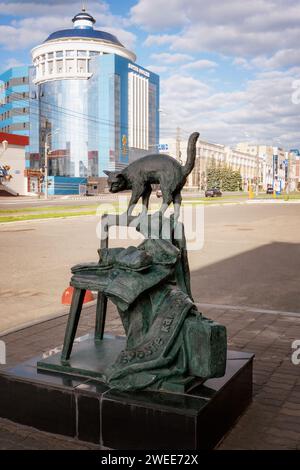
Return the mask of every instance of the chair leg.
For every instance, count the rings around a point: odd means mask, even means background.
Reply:
[[[97,340],[101,340],[103,339],[105,324],[107,308],[107,297],[100,292],[98,292],[97,304],[96,311],[96,316],[95,335],[95,339]]]
[[[62,361],[68,361],[70,357],[76,333],[81,312],[84,298],[86,290],[78,288],[75,288],[73,293],[72,302],[68,319],[64,341],[64,343],[61,358]]]

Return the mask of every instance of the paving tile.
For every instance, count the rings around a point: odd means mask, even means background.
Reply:
[[[297,334],[300,338],[300,319],[292,317],[240,312],[221,311],[212,308],[203,312],[207,316],[224,324],[228,329],[228,343],[231,349],[237,349],[256,353],[254,372],[255,399],[246,412],[219,445],[219,449],[291,449],[300,448],[300,365],[298,368],[291,363],[291,342]],[[7,342],[9,364],[16,364],[62,344],[67,316],[63,316],[25,329],[0,338]],[[93,445],[32,430],[0,419],[0,449],[10,448],[21,449],[35,448],[52,449],[84,449],[95,448]],[[78,333],[83,336],[94,328],[95,316],[95,305],[85,307]],[[106,331],[122,334],[123,328],[117,312],[109,307]]]
[[[284,437],[289,439],[298,443],[300,443],[300,434],[299,432],[291,431],[285,429],[273,427],[268,427],[270,428],[266,428],[265,431],[268,434],[273,435],[280,438],[284,435]]]

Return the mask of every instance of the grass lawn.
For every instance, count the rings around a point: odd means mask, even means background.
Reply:
[[[98,204],[95,204],[91,205],[82,206],[78,205],[70,206],[71,205],[65,206],[47,206],[31,207],[19,209],[0,210],[0,215],[24,213],[43,212],[58,212],[64,211],[68,212],[71,210],[81,210],[84,208],[89,209],[89,210],[93,209],[97,210]]]

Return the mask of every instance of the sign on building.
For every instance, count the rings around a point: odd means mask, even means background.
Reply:
[[[161,151],[168,151],[169,149],[168,144],[159,144],[158,146],[158,150]]]

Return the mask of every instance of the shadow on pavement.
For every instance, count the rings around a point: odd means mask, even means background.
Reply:
[[[197,302],[234,305],[252,306],[258,308],[296,312],[300,312],[300,244],[274,242],[249,251],[191,272],[193,296]]]

